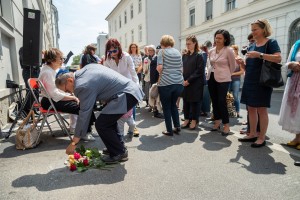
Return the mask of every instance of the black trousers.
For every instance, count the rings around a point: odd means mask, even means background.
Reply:
[[[213,111],[214,117],[215,120],[219,120],[221,119],[223,124],[225,124],[229,123],[229,117],[227,108],[226,97],[229,85],[230,82],[224,82],[220,83],[216,81],[214,77],[214,73],[212,72],[208,81],[208,87],[212,102]]]
[[[98,118],[96,120],[95,126],[98,133],[106,147],[112,157],[118,155],[125,153],[125,148],[124,144],[121,139],[120,135],[118,134],[119,132],[117,122],[125,113],[121,114],[100,114]],[[134,107],[138,102],[136,98],[132,95],[130,94],[126,94],[127,102],[127,111],[128,111]]]
[[[184,114],[184,118],[187,120],[197,120],[198,122],[200,113],[200,108],[201,102],[187,102],[183,100],[183,106]]]
[[[25,102],[24,111],[27,113],[29,113],[30,110],[34,100],[34,97],[33,97],[29,88],[28,81],[29,78],[38,78],[40,71],[39,67],[35,68],[33,67],[29,67],[27,68],[23,68],[22,72],[22,76],[27,89],[26,94],[26,96],[29,95],[27,101]],[[38,92],[36,92],[36,96],[38,97]]]
[[[52,100],[53,103],[56,109],[59,111],[66,113],[79,115],[80,106],[75,102],[77,101],[60,101],[56,102]],[[51,105],[50,100],[49,102],[48,98],[43,97],[41,101],[41,105],[44,109],[48,109]],[[93,111],[90,119],[88,128],[87,132],[91,132],[92,130],[91,126],[92,126],[96,119]]]

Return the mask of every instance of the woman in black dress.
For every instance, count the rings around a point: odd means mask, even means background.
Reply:
[[[261,147],[266,145],[265,136],[267,131],[268,125],[268,110],[266,109],[270,107],[271,96],[273,89],[270,87],[263,86],[259,84],[260,77],[263,60],[265,60],[277,63],[281,62],[281,56],[280,49],[276,40],[266,38],[271,35],[271,27],[268,21],[264,19],[259,19],[261,20],[257,20],[251,24],[251,30],[254,38],[256,42],[249,46],[248,51],[246,55],[245,77],[243,86],[241,99],[241,103],[246,104],[248,107],[250,127],[250,131],[249,135],[244,138],[239,139],[239,141],[244,142],[254,142],[250,147],[256,148]],[[256,130],[258,119],[259,115],[260,127],[260,133],[258,136]],[[244,61],[241,59],[239,59],[240,64],[245,65]]]
[[[183,64],[184,89],[182,96],[183,98],[184,110],[184,116],[185,120],[181,127],[184,128],[188,128],[192,130],[196,128],[200,110],[200,104],[202,100],[203,96],[203,90],[204,82],[203,78],[204,70],[204,64],[202,54],[201,56],[199,45],[197,39],[194,35],[192,35],[186,38],[186,45],[188,52],[182,56]]]

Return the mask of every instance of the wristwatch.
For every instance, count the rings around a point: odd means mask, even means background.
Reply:
[[[74,142],[71,143],[72,146],[76,146],[77,144]]]
[[[264,53],[260,53],[260,57],[259,55],[260,59],[263,59]]]

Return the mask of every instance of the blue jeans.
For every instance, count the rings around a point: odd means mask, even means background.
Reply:
[[[172,119],[174,127],[180,127],[179,116],[178,110],[176,104],[176,102],[178,98],[181,94],[183,90],[183,85],[179,84],[172,84],[174,85],[163,86],[159,86],[158,89],[162,106],[163,108],[163,113],[165,118],[165,122],[166,128],[169,133],[173,133],[172,128]]]
[[[234,100],[234,105],[236,109],[236,112],[239,113],[240,109],[240,103],[239,94],[240,84],[240,80],[234,80],[230,83],[229,87],[229,91],[232,91],[233,92]]]
[[[210,111],[210,103],[211,105],[210,95],[208,90],[208,86],[206,85],[204,85],[203,92],[203,98],[201,107],[201,111],[205,113],[209,113]]]

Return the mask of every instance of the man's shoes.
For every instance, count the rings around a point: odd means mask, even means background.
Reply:
[[[300,161],[295,161],[294,164],[296,166],[300,166]]]
[[[107,148],[105,148],[102,150],[102,154],[106,155],[110,155],[110,154]]]
[[[239,138],[238,141],[243,142],[255,142],[257,139],[257,137],[250,138],[246,137],[242,138]]]
[[[124,162],[128,160],[128,152],[129,151],[125,150],[125,153],[117,155],[112,157],[108,155],[101,156],[103,157],[101,158],[103,162],[105,162],[107,164],[114,164],[118,162]]]
[[[259,144],[255,143],[251,144],[251,147],[254,148],[258,148],[262,147],[266,145],[266,141],[262,142],[264,143]]]
[[[87,133],[86,136],[85,136],[80,139],[87,141],[95,141],[95,138],[89,133]]]
[[[133,136],[135,137],[139,137],[139,132],[136,127],[135,129],[134,127]]]

